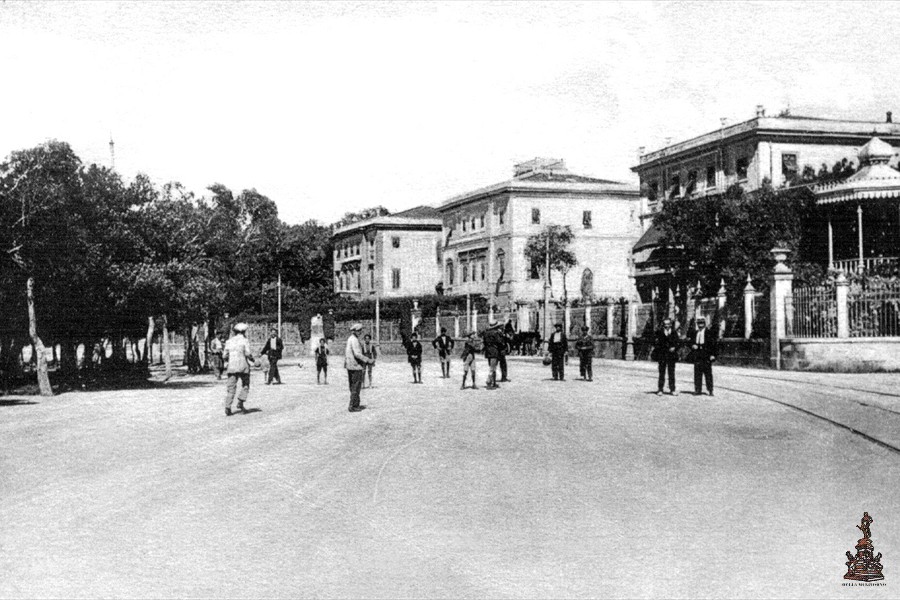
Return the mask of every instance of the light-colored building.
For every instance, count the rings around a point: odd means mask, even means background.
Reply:
[[[433,294],[441,279],[440,250],[442,221],[437,210],[425,205],[395,214],[375,217],[354,223],[335,230],[332,235],[334,247],[333,264],[335,293],[360,300],[372,297],[377,293],[381,298]]]
[[[639,215],[640,204],[638,188],[633,185],[578,175],[568,171],[563,161],[554,159],[536,159],[516,165],[513,179],[450,198],[439,207],[443,222],[443,288],[447,295],[480,294],[501,310],[514,310],[526,305],[535,305],[543,296],[542,264],[532,264],[525,258],[525,248],[529,237],[540,233],[547,225],[569,225],[576,237],[572,247],[579,264],[566,275],[565,284],[569,299],[581,298],[583,294],[594,297],[629,296],[633,293],[630,262],[632,246],[641,234]],[[553,272],[552,296],[559,301],[564,295],[563,276]]]
[[[766,179],[776,188],[790,185],[798,180],[806,165],[818,171],[823,164],[830,170],[834,163],[844,160],[855,163],[861,147],[875,135],[895,147],[900,147],[900,123],[893,123],[890,112],[885,120],[872,121],[838,120],[793,116],[768,117],[760,105],[754,118],[732,125],[641,155],[637,166],[631,169],[639,175],[641,194],[641,221],[644,234],[634,247],[636,274],[642,297],[646,297],[650,287],[662,284],[666,274],[658,267],[659,234],[652,226],[653,217],[667,199],[694,197],[723,192],[735,183],[739,184],[747,191],[758,189]]]

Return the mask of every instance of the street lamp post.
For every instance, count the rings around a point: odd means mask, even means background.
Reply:
[[[550,260],[549,251],[550,235],[548,229],[547,234],[545,256],[545,274],[543,292],[544,315],[543,322],[543,329],[542,336],[544,340],[548,340],[548,329],[549,325],[548,321],[549,299],[550,284],[549,279]]]

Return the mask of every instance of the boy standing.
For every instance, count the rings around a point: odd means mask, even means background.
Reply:
[[[377,358],[376,344],[372,342],[371,335],[367,333],[364,337],[364,341],[362,345],[362,354],[373,361],[365,365],[365,373],[368,378],[368,387],[373,388],[372,377],[372,373],[374,365],[374,362]]]
[[[324,374],[324,384],[328,384],[327,378],[328,362],[328,356],[330,352],[326,345],[326,342],[324,338],[320,338],[319,345],[315,350],[315,354],[317,374],[317,384],[320,384],[320,375]]]
[[[442,378],[450,378],[450,364],[451,354],[455,344],[453,339],[447,335],[447,328],[441,328],[440,335],[433,340],[432,345],[438,352],[442,370]]]
[[[410,341],[407,345],[408,362],[411,365],[414,379],[414,383],[422,384],[421,377],[422,345],[418,340],[418,335],[414,331],[411,335]]]
[[[475,369],[475,358],[477,350],[475,343],[475,332],[470,332],[467,337],[461,357],[462,358],[464,371],[461,389],[466,389],[466,382],[467,376],[471,371],[472,385],[472,389],[477,389]]]
[[[580,363],[579,367],[582,380],[592,381],[592,361],[594,353],[594,344],[592,336],[588,333],[589,329],[586,325],[581,328],[582,335],[576,342],[576,349],[579,353]]]

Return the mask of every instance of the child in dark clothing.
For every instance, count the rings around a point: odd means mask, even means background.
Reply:
[[[580,360],[580,374],[583,380],[592,381],[592,361],[594,353],[594,343],[587,326],[583,326],[581,331],[582,335],[576,342],[576,349],[578,352]]]
[[[418,335],[414,332],[411,336],[410,340],[407,346],[408,361],[412,368],[414,383],[422,383],[421,378],[421,365],[423,349],[421,344],[418,340]]]
[[[466,378],[471,371],[472,385],[472,389],[477,389],[475,369],[475,357],[478,350],[476,343],[476,336],[475,332],[470,332],[464,346],[461,356],[463,363],[463,367],[464,371],[461,389],[466,389]]]
[[[326,346],[326,342],[324,338],[319,339],[319,346],[315,349],[315,353],[317,374],[317,384],[320,384],[320,375],[324,374],[324,384],[328,384],[327,380],[328,358],[330,351]]]

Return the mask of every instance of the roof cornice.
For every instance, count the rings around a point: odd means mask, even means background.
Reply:
[[[561,195],[572,194],[634,196],[639,196],[639,189],[637,185],[621,183],[551,182],[538,182],[515,180],[509,180],[452,197],[439,206],[438,210],[442,212],[466,204],[502,195],[519,193]]]

